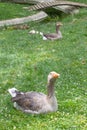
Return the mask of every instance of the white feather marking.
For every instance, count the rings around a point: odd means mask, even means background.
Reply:
[[[43,34],[44,33],[40,32],[40,35],[43,36]]]
[[[28,33],[31,34],[35,34],[37,32],[34,30],[32,30]]]
[[[12,89],[8,89],[8,91],[12,97],[15,97],[16,96],[16,92],[14,92],[18,90],[15,88],[10,88]]]
[[[43,35],[43,40],[47,40],[48,39],[44,36]]]

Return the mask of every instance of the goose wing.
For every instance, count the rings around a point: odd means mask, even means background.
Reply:
[[[49,38],[50,37],[54,38],[58,36],[59,35],[55,33],[51,33],[49,34],[43,34],[45,37]]]
[[[12,98],[12,101],[17,103],[22,109],[27,110],[38,111],[42,108],[43,104],[42,106],[44,98],[46,95],[42,93],[34,92],[29,92],[22,94],[18,94],[17,96]]]
[[[58,34],[54,33],[50,34],[44,34],[43,36],[47,38],[47,39],[54,40],[58,39],[59,38]]]

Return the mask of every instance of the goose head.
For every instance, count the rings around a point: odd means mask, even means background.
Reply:
[[[59,29],[63,24],[61,22],[57,22],[56,25],[56,33],[59,33],[60,32]]]
[[[49,73],[48,78],[48,83],[51,83],[55,81],[60,75],[61,74],[59,74],[54,71],[53,71]]]
[[[59,27],[63,25],[61,22],[57,22],[56,25],[56,27]]]

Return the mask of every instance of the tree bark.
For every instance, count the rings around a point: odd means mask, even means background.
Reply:
[[[2,2],[9,2],[22,4],[35,4],[45,2],[51,2],[56,0],[0,0]]]
[[[12,0],[13,2],[18,3],[24,3],[31,4],[35,4],[45,2],[52,2],[56,0]]]

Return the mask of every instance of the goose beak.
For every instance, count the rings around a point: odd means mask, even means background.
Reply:
[[[54,72],[53,77],[56,78],[60,77],[60,74],[56,73],[55,74]]]

